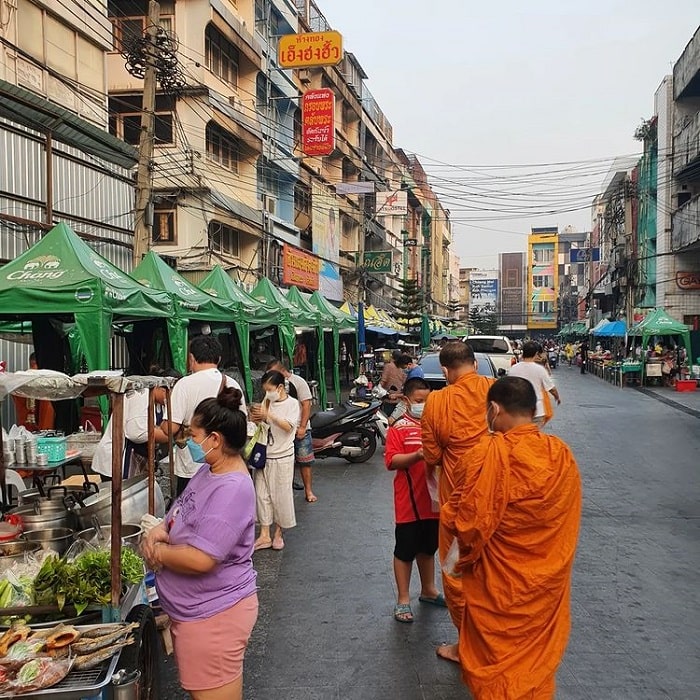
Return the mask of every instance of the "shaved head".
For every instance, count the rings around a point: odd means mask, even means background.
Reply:
[[[506,376],[497,380],[490,388],[487,397],[487,402],[493,402],[501,406],[505,412],[513,416],[522,416],[532,418],[535,414],[537,399],[535,390],[529,381],[519,377]]]

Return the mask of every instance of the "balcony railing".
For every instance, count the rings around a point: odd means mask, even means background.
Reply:
[[[678,126],[674,131],[673,147],[674,151],[674,160],[673,165],[674,175],[676,175],[690,165],[697,162],[700,157],[700,111],[691,116],[687,116]]]
[[[675,212],[672,216],[672,246],[673,250],[678,250],[700,242],[700,194],[689,201]]]

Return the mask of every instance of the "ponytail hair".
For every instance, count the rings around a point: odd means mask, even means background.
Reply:
[[[229,450],[235,452],[240,452],[247,440],[247,415],[241,410],[243,399],[243,395],[239,389],[232,387],[224,387],[217,396],[203,400],[196,408],[193,415],[192,424],[202,429],[208,434],[216,432],[222,436]]]

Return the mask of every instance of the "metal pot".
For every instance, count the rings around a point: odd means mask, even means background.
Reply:
[[[79,526],[84,529],[91,528],[94,515],[101,525],[107,525],[111,523],[111,482],[100,485],[99,492],[84,499],[80,502],[75,501],[70,506],[72,512],[76,515]],[[148,481],[147,476],[143,475],[122,481],[122,500],[121,513],[123,522],[139,523],[148,510]],[[163,495],[159,485],[155,482],[155,516],[163,517],[165,510]],[[71,499],[70,494],[67,499],[67,503]]]
[[[53,508],[36,504],[32,506],[21,506],[10,511],[10,515],[17,516],[21,519],[22,525],[24,530],[35,530],[59,528],[67,528],[73,525],[74,521],[74,515],[64,508],[60,511]]]
[[[0,543],[0,573],[5,571],[19,561],[23,560],[26,554],[34,553],[41,549],[40,543],[23,541],[18,540],[13,542]]]
[[[44,489],[31,489],[24,491],[19,494],[19,505],[31,505],[35,503],[39,503],[43,510],[67,510],[63,499],[69,494],[73,494],[83,498],[90,494],[99,492],[97,484],[90,484],[89,490],[79,486],[53,486],[44,491]]]
[[[65,552],[73,541],[75,534],[74,530],[67,528],[53,528],[51,529],[45,529],[25,531],[22,536],[22,539],[28,542],[38,543],[42,549],[54,551],[61,555]]]
[[[98,537],[96,528],[92,527],[77,533],[76,538],[85,540],[98,547],[104,547],[109,548],[111,543],[111,525],[100,526],[100,532],[103,538],[101,541]],[[121,528],[121,538],[123,543],[131,545],[135,547],[139,544],[142,533],[142,528],[137,524],[123,524]]]

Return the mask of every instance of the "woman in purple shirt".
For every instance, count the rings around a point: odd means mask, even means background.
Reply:
[[[247,418],[240,408],[243,394],[236,388],[226,388],[216,397],[202,401],[196,409],[190,427],[193,440],[202,447],[206,462],[190,481],[186,489],[176,500],[163,523],[149,532],[142,546],[145,558],[157,575],[156,584],[163,610],[169,615],[181,685],[196,700],[241,700],[243,656],[257,617],[258,607],[256,576],[252,563],[253,546],[255,537],[255,493],[247,467],[240,454],[246,440]]]

